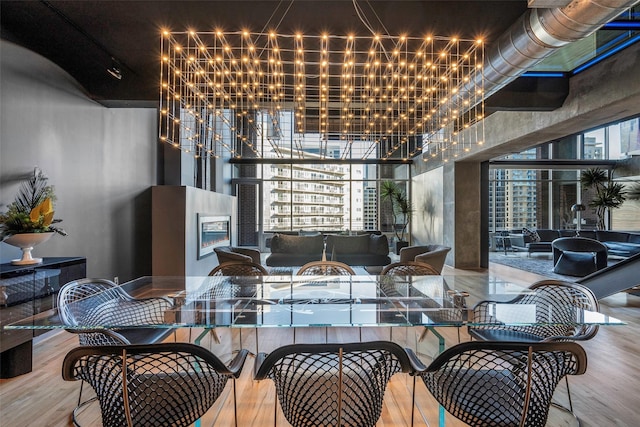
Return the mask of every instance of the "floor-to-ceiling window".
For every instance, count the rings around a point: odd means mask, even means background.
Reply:
[[[243,161],[234,168],[233,181],[239,189],[243,184],[259,182],[258,200],[253,200],[253,194],[247,200],[239,199],[239,210],[252,213],[254,220],[246,220],[255,227],[255,232],[246,235],[264,235],[276,232],[327,232],[366,231],[379,230],[393,236],[393,216],[384,202],[380,200],[380,183],[386,180],[395,181],[408,195],[410,191],[410,162],[379,161],[377,152],[357,152],[352,148],[345,152],[345,141],[306,134],[304,139],[299,138],[292,125],[294,115],[289,111],[284,111],[279,114],[277,129],[273,129],[269,114],[255,112],[254,117],[260,131],[255,133],[255,140],[251,142],[250,150],[242,153]],[[251,238],[245,241],[241,234],[239,245],[254,245]]]
[[[577,215],[571,208],[576,204],[585,204],[588,208],[580,214],[580,229],[596,229],[597,217],[594,209],[588,207],[593,195],[580,185],[580,176],[584,169],[599,167],[611,174],[613,180],[631,188],[640,182],[640,145],[639,118],[634,118],[547,143],[532,149],[500,159],[490,169],[489,196],[489,230],[495,232],[533,228],[575,229],[579,226]],[[610,212],[606,219],[607,227],[613,229],[640,230],[640,202],[629,197],[621,207]]]

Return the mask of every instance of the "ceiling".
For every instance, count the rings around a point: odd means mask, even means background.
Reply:
[[[423,36],[429,34],[473,39],[482,38],[488,46],[527,10],[527,0],[485,1],[396,1],[356,0],[362,14],[359,18],[353,0],[331,1],[288,0],[278,1],[20,1],[1,0],[0,9],[2,38],[23,46],[46,57],[68,72],[84,87],[90,97],[107,105],[122,106],[157,102],[159,96],[160,46],[160,30],[184,31],[188,30],[207,31],[220,28],[229,31],[248,29],[255,32],[278,28],[278,32],[301,32],[305,34],[365,35],[370,33],[360,18],[366,19],[374,30],[393,35]],[[106,70],[117,63],[123,78],[115,79]]]

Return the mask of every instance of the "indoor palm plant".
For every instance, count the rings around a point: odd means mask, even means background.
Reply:
[[[405,238],[412,211],[412,205],[405,191],[396,183],[392,181],[384,181],[381,183],[380,196],[381,201],[389,201],[391,208],[395,238],[396,238],[396,252],[399,253],[400,248],[409,245]]]
[[[595,194],[589,202],[588,205],[594,209],[597,217],[597,229],[601,230],[605,230],[605,214],[608,210],[620,207],[626,199],[624,185],[613,181],[610,174],[599,168],[585,169],[581,174],[580,179],[583,189],[587,190],[591,189],[595,191]]]
[[[8,205],[7,211],[0,215],[0,233],[3,242],[21,248],[23,252],[22,259],[13,261],[14,264],[29,264],[37,263],[42,260],[31,258],[31,251],[34,246],[47,240],[54,234],[67,235],[64,230],[54,225],[63,220],[54,218],[54,208],[55,194],[53,186],[48,185],[48,178],[36,167],[32,177],[22,183],[16,196],[15,201]]]

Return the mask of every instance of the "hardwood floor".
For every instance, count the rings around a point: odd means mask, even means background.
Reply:
[[[640,350],[640,297],[620,293],[600,301],[601,311],[629,323],[624,326],[602,327],[594,339],[583,343],[588,355],[588,368],[585,375],[570,378],[574,410],[584,426],[638,426],[637,407],[640,400],[640,373],[636,367]],[[77,344],[77,337],[64,331],[49,333],[34,346],[34,372],[15,378],[0,381],[0,426],[71,426],[70,415],[78,400],[79,382],[66,382],[61,379],[60,367],[65,354]],[[273,425],[275,394],[273,384],[269,381],[256,382],[252,380],[254,358],[249,358],[242,375],[237,383],[238,426],[262,426]],[[395,375],[387,390],[383,412],[377,426],[409,426],[411,406],[411,378],[405,375]],[[233,404],[228,384],[225,394],[202,419],[202,426],[233,426]],[[417,395],[416,426],[437,425],[437,406],[422,383],[417,382]],[[525,286],[543,277],[534,274],[492,263],[490,274]],[[260,351],[283,344],[282,330],[262,329],[259,336]],[[486,271],[455,270],[446,266],[443,274],[455,274],[455,288],[463,289],[468,276],[487,275]],[[228,354],[231,337],[228,330],[220,332],[223,344],[214,344],[209,336],[201,343],[220,355]],[[80,420],[84,426],[97,426],[101,424],[98,404],[93,404],[81,413]],[[358,330],[342,328],[328,330],[330,340],[358,341]],[[296,340],[323,342],[325,338],[325,329],[303,330],[297,329]],[[364,329],[363,339],[389,338],[389,329]],[[428,336],[420,353],[432,354],[438,351],[435,337]],[[416,330],[393,330],[393,340],[413,339]],[[455,328],[439,328],[451,345],[458,340]],[[255,337],[251,331],[243,330],[243,346],[250,347],[255,345]],[[567,425],[560,413],[553,410],[549,425]],[[472,304],[483,296],[487,289],[473,289],[468,301]],[[555,399],[566,404],[565,388],[562,383],[558,388]],[[447,427],[464,425],[451,417],[447,417]],[[288,425],[278,407],[278,426]],[[183,329],[177,339],[189,340],[188,332]],[[467,339],[463,331],[461,340]]]

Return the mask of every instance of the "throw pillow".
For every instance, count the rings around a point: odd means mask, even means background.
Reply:
[[[530,230],[527,228],[523,228],[522,230],[522,234],[526,236],[530,237],[531,241],[534,242],[540,242],[541,239],[537,232],[534,230]]]

